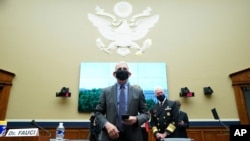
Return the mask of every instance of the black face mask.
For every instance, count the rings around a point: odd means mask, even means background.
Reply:
[[[129,72],[126,70],[118,70],[114,73],[116,73],[116,78],[122,81],[128,79],[129,75]]]
[[[159,95],[158,94],[157,99],[161,102],[165,99],[165,95],[163,94]]]

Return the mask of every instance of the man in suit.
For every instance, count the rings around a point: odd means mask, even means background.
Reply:
[[[156,103],[150,111],[151,115],[151,121],[150,121],[152,128],[153,133],[156,140],[156,141],[160,141],[164,139],[165,138],[177,138],[179,137],[175,134],[175,130],[178,122],[178,109],[177,104],[175,101],[169,100],[165,97],[164,89],[161,87],[156,87],[154,93],[155,93],[155,97],[158,99],[158,103]]]
[[[95,112],[96,118],[103,130],[101,134],[101,141],[143,141],[141,130],[141,125],[149,120],[149,114],[145,98],[142,89],[131,86],[128,81],[131,74],[127,63],[122,61],[116,64],[113,74],[117,81],[114,85],[104,88],[101,95],[99,102],[96,107]],[[129,116],[127,119],[121,120],[121,114],[128,114]],[[121,99],[120,98],[124,92],[125,98]],[[121,103],[125,103],[125,105]]]
[[[180,109],[181,105],[180,101],[178,100],[176,100],[177,105],[179,109],[178,122],[178,123],[175,134],[178,134],[176,135],[180,138],[188,138],[187,132],[186,129],[189,128],[189,119],[187,113],[183,111]]]

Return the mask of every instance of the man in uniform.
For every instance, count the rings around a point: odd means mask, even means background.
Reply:
[[[156,103],[150,112],[151,112],[151,124],[153,133],[156,140],[157,141],[163,140],[165,138],[177,138],[179,137],[174,134],[178,121],[178,112],[179,112],[177,104],[175,101],[168,100],[165,96],[165,95],[164,91],[162,87],[156,87],[154,92],[155,96],[158,99],[158,103]]]

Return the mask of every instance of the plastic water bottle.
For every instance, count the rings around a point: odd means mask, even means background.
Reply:
[[[64,137],[64,134],[65,130],[64,126],[62,122],[60,122],[56,130],[56,140],[60,140],[58,141],[62,140],[63,141]]]

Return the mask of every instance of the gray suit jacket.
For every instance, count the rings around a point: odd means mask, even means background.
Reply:
[[[145,97],[142,90],[138,88],[128,85],[128,108],[127,113],[132,116],[136,116],[138,120],[139,121],[135,124],[131,126],[126,126],[125,128],[124,135],[125,133],[128,140],[126,141],[142,141],[141,126],[143,123],[149,120],[149,113],[145,98]],[[118,105],[117,98],[117,84],[114,85],[106,88],[104,88],[100,98],[100,100],[96,107],[95,112],[95,113],[97,120],[101,127],[104,127],[105,124],[108,121],[115,125],[116,127],[118,124],[118,108],[117,103]],[[106,128],[104,128],[102,134],[101,141],[113,141],[109,137],[105,129]]]

